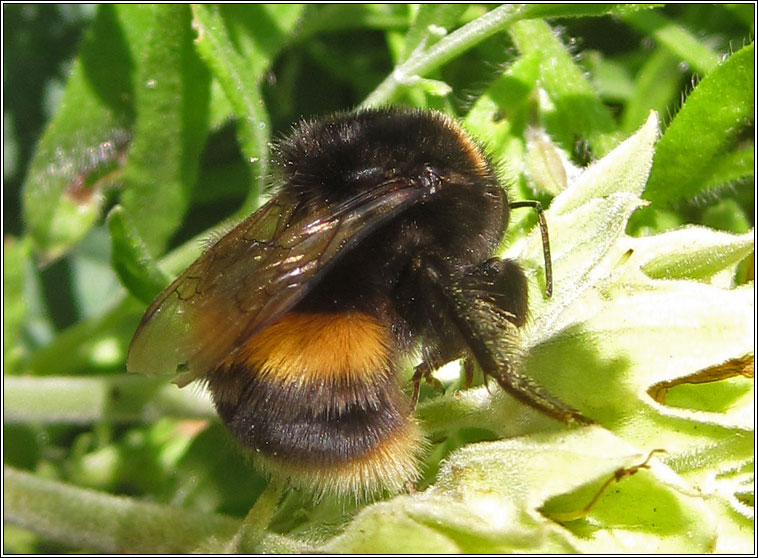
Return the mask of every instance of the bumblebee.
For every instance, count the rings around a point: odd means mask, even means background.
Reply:
[[[527,283],[518,263],[491,257],[507,229],[510,207],[507,197],[485,152],[454,120],[438,112],[384,107],[300,122],[287,137],[276,143],[274,180],[281,186],[269,201],[212,246],[148,306],[128,353],[127,370],[150,374],[176,374],[180,387],[197,379],[206,382],[221,420],[264,468],[314,492],[367,497],[384,490],[394,492],[416,478],[426,441],[412,413],[420,381],[442,364],[461,357],[474,358],[484,373],[520,400],[566,423],[588,421],[519,373],[513,362],[514,339],[527,317]],[[398,374],[400,364],[421,347],[422,362],[413,378],[413,397],[406,396]]]

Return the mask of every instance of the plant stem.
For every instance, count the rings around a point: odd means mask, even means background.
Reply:
[[[396,68],[362,103],[363,107],[380,105],[391,101],[397,90],[409,81],[427,74],[493,34],[503,29],[507,25],[523,16],[527,8],[511,5],[504,5],[493,10],[457,30],[439,41],[428,49],[415,53],[405,62]]]
[[[255,553],[260,545],[266,530],[276,510],[279,501],[286,487],[285,483],[280,479],[272,477],[268,485],[258,498],[243,521],[241,526],[231,542],[230,552],[241,553]]]
[[[210,418],[215,416],[211,403],[205,398],[199,397],[195,389],[182,390],[167,382],[165,378],[150,378],[134,375],[108,375],[110,376],[88,377],[61,376],[55,377],[21,377],[7,376],[3,378],[3,390],[5,397],[4,419],[5,423],[86,424],[105,420],[119,422],[136,421],[151,421],[163,416],[195,418]]]

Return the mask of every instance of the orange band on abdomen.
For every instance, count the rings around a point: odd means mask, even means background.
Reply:
[[[337,381],[344,382],[369,380],[377,374],[386,375],[390,367],[390,345],[388,332],[374,317],[361,312],[350,311],[338,313],[290,313],[251,338],[230,360],[242,362],[259,373],[281,383],[319,381]]]

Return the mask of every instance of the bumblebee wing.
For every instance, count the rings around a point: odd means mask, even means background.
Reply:
[[[153,375],[182,373],[176,380],[182,385],[204,375],[233,353],[244,341],[288,310],[308,293],[312,287],[340,256],[352,248],[377,227],[425,196],[428,190],[409,181],[391,181],[342,203],[328,205],[317,212],[302,218],[294,217],[297,204],[293,194],[286,192],[274,198],[218,241],[162,292],[148,308],[132,341],[127,359],[127,370]]]

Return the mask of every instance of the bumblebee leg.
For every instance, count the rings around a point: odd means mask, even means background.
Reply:
[[[486,376],[492,376],[504,390],[522,402],[549,416],[568,424],[572,423],[589,424],[594,422],[551,395],[543,388],[520,371],[518,344],[518,327],[524,322],[526,314],[526,281],[522,270],[515,262],[507,260],[489,260],[461,275],[451,275],[432,257],[427,257],[418,271],[424,275],[423,283],[436,291],[444,303],[447,315],[459,331],[462,338]]]
[[[470,388],[473,382],[474,372],[474,360],[468,357],[464,359],[463,367],[464,369],[464,386],[466,389]]]
[[[413,386],[413,391],[411,397],[411,405],[413,410],[417,406],[420,389],[420,384],[422,379],[434,388],[444,394],[445,390],[444,385],[432,375],[436,367],[432,367],[427,361],[424,361],[416,367],[414,374],[411,379]]]

